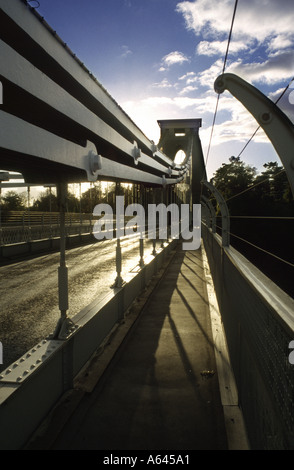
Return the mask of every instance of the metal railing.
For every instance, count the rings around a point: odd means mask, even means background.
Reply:
[[[221,236],[217,233],[216,215],[208,199],[202,199],[203,215],[202,234],[226,335],[232,365],[238,390],[240,407],[242,408],[251,448],[262,450],[294,450],[294,403],[293,399],[294,381],[294,369],[289,360],[289,346],[294,337],[294,300],[289,296],[238,251],[232,247],[227,236],[229,225],[227,208],[222,207],[222,225],[219,229]],[[223,202],[219,197],[219,193],[214,189],[213,193],[219,204]]]
[[[32,241],[33,240],[41,240],[60,237],[60,214],[53,212],[40,212],[18,211],[13,211],[2,215],[0,229],[0,246]],[[90,233],[92,232],[94,222],[93,218],[93,214],[77,213],[67,213],[65,217],[66,229],[66,236]]]

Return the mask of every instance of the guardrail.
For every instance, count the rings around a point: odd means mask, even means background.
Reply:
[[[28,253],[54,249],[58,248],[58,240],[60,237],[60,213],[22,212],[15,211],[2,218],[0,230],[0,257],[3,259],[19,254],[28,254]],[[73,244],[75,241],[80,243],[83,239],[90,240],[95,221],[92,214],[65,213],[65,225],[66,235],[68,239],[68,245]]]
[[[294,450],[294,403],[293,399],[294,379],[294,370],[289,361],[289,345],[294,336],[294,300],[290,297],[230,245],[224,245],[222,238],[204,221],[202,228],[202,234],[226,335],[231,360],[239,395],[239,403],[243,413],[250,443],[252,449],[267,450]],[[211,220],[207,211],[205,220]]]
[[[55,251],[60,249],[60,238],[61,234],[60,219],[60,213],[38,212],[32,212],[30,215],[28,212],[12,211],[7,218],[2,218],[2,224],[0,228],[0,260],[6,260],[21,255],[27,255],[49,251]],[[97,242],[92,232],[97,218],[92,214],[80,213],[65,213],[65,225],[66,247],[69,248],[78,244]],[[127,222],[131,217],[126,217]]]

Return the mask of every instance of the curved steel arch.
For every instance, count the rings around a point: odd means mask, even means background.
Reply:
[[[253,86],[234,74],[226,73],[219,76],[215,81],[214,87],[216,92],[220,94],[227,90],[242,103],[253,116],[264,131],[273,145],[278,154],[285,169],[293,195],[294,197],[294,157],[293,153],[294,145],[294,125],[281,109],[260,91]]]

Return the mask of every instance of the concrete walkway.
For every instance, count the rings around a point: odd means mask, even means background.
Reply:
[[[221,401],[206,283],[201,251],[182,251],[180,245],[160,281],[149,298],[139,316],[91,393],[84,394],[75,411],[51,447],[52,450],[223,450],[228,449],[228,444],[223,405]]]

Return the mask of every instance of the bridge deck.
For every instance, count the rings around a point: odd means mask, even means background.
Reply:
[[[223,404],[221,398],[210,312],[201,250],[195,251],[182,251],[180,244],[178,249],[140,314],[98,382],[90,393],[83,393],[75,411],[57,436],[49,438],[46,434],[32,442],[29,447],[34,448],[97,450],[213,450],[229,448]],[[58,413],[65,412],[61,406]],[[59,416],[56,423],[63,419]]]

